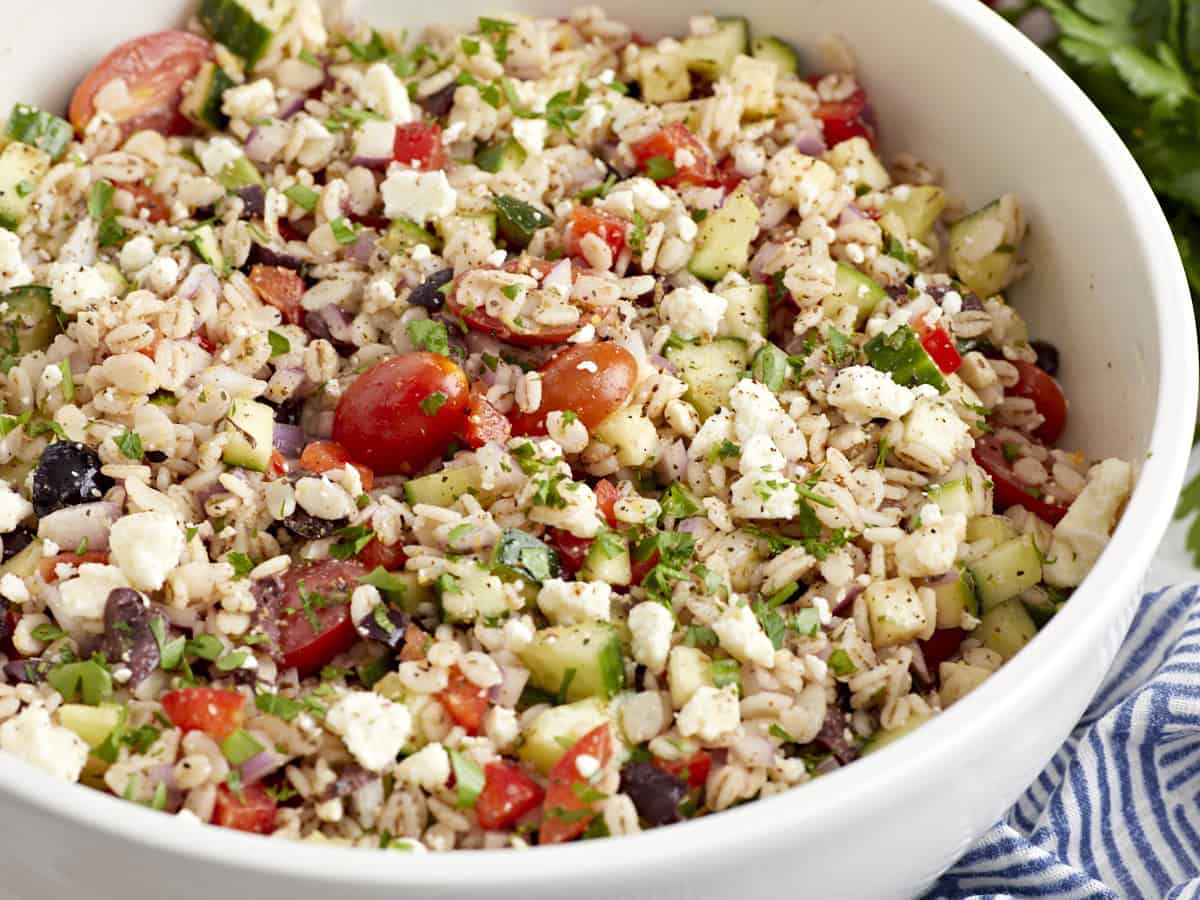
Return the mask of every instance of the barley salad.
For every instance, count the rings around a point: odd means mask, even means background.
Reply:
[[[0,150],[1,529],[0,748],[52,774],[167,813],[277,837],[400,850],[518,847],[629,833],[706,814],[803,784],[888,744],[963,698],[1037,634],[1100,555],[1133,483],[1130,464],[1054,447],[1067,417],[1054,346],[1034,341],[1002,293],[1024,271],[1022,204],[1011,194],[970,213],[926,162],[877,154],[876,121],[845,41],[826,37],[820,62],[736,18],[694,17],[685,37],[650,43],[594,6],[560,20],[508,15],[406,36],[322,12],[315,0],[202,0],[188,29],[143,36],[114,50],[80,83],[66,118],[17,104]]]

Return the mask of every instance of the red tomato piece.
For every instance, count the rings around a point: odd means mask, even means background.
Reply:
[[[560,563],[566,573],[573,576],[582,567],[594,538],[578,538],[566,531],[551,527],[547,532],[547,537],[558,553]]]
[[[284,586],[279,615],[279,652],[284,668],[296,668],[302,677],[314,674],[336,657],[350,649],[358,639],[349,608],[349,595],[368,571],[361,563],[354,561],[323,560],[289,568],[284,578]]]
[[[476,803],[475,809],[480,827],[486,830],[501,830],[511,828],[520,818],[538,807],[543,801],[545,794],[541,787],[537,784],[516,765],[502,760],[485,765],[485,785]]]
[[[715,185],[720,181],[713,158],[702,142],[684,124],[676,122],[669,125],[658,132],[634,144],[631,148],[642,172],[646,171],[648,161],[656,157],[663,158],[676,167],[676,173],[670,177],[662,180],[663,184],[674,187],[684,184]]]
[[[468,382],[462,369],[447,357],[428,352],[414,352],[380,362],[352,382],[341,398],[335,411],[333,435],[355,461],[370,466],[373,471],[386,475],[417,472],[444,454],[456,436],[462,433],[466,424],[468,401]]]
[[[690,788],[694,789],[703,787],[711,770],[712,760],[711,754],[704,750],[697,750],[692,756],[679,760],[668,760],[655,757],[654,762],[655,766],[679,778],[686,780]]]
[[[581,245],[582,240],[589,234],[597,236],[607,244],[615,261],[625,246],[625,222],[613,215],[585,206],[576,206],[572,211],[565,237],[566,251],[569,256],[584,257]]]
[[[319,474],[336,468],[340,468],[349,463],[358,471],[364,491],[369,491],[373,485],[373,471],[369,467],[352,461],[349,452],[335,441],[317,441],[306,445],[299,460],[302,467],[309,471]]]
[[[213,812],[212,824],[235,830],[265,835],[269,834],[273,831],[277,806],[276,802],[261,784],[246,785],[240,789],[240,796],[223,783],[218,787]]]
[[[615,528],[617,524],[615,509],[615,503],[620,497],[619,490],[607,479],[600,479],[593,489],[599,509],[604,516],[610,528]]]
[[[478,448],[490,443],[505,444],[511,435],[511,426],[507,418],[489,402],[481,391],[471,391],[468,403],[468,412],[463,437],[467,444],[474,448]]]
[[[552,411],[571,411],[591,432],[625,403],[633,389],[637,375],[637,363],[630,352],[616,343],[599,342],[573,345],[552,356],[540,369],[542,377],[542,400],[538,409],[530,413],[517,412],[512,421],[513,435],[540,435],[546,433],[545,417]]]
[[[1019,376],[1017,383],[1006,390],[1007,394],[1032,400],[1038,412],[1044,419],[1043,423],[1034,431],[1034,435],[1047,444],[1052,444],[1060,437],[1065,425],[1067,414],[1067,403],[1063,394],[1055,379],[1035,364],[1021,361],[1013,362],[1018,370]]]
[[[633,585],[640,585],[648,573],[658,564],[660,557],[659,551],[655,550],[646,560],[638,560],[635,555],[631,556],[631,579],[630,583]]]
[[[70,103],[69,117],[77,132],[82,133],[97,111],[96,96],[115,80],[124,82],[124,92],[109,89],[104,96],[122,98],[119,108],[106,108],[125,136],[139,130],[148,129],[167,134],[189,134],[192,126],[178,111],[183,86],[213,54],[213,44],[199,36],[179,30],[170,30],[144,36],[118,46],[99,62],[78,85]]]
[[[601,771],[609,764],[612,754],[612,739],[609,727],[606,722],[582,736],[560,759],[551,770],[544,803],[544,816],[539,832],[538,844],[554,844],[570,841],[582,834],[595,817],[594,804],[582,798],[574,786],[588,787],[588,781],[581,776],[576,765],[580,756],[589,755],[598,761]]]
[[[303,279],[293,270],[283,267],[258,264],[252,267],[249,277],[250,284],[262,301],[280,311],[286,323],[301,326],[305,317],[301,302],[306,289]]]
[[[167,716],[175,726],[186,732],[195,730],[203,732],[217,740],[223,740],[240,727],[244,717],[245,698],[240,692],[206,687],[188,687],[168,692],[162,696],[161,703]]]
[[[395,571],[403,569],[407,558],[400,543],[391,545],[383,544],[378,537],[373,537],[366,545],[358,555],[358,559],[365,568],[372,570],[381,567],[388,571]]]
[[[441,127],[435,123],[410,123],[397,126],[395,133],[393,148],[393,159],[401,164],[423,171],[430,171],[444,168],[447,161],[447,153],[441,137]]]
[[[210,354],[215,354],[218,346],[207,334],[205,330],[201,330],[192,336],[193,341],[205,351]]]
[[[163,197],[145,185],[135,182],[114,182],[115,187],[129,192],[134,198],[137,209],[147,211],[147,220],[152,223],[158,223],[170,220],[170,206]]]
[[[850,138],[861,136],[872,142],[874,138],[873,130],[865,118],[867,99],[865,92],[860,88],[847,98],[837,101],[822,101],[814,112],[814,117],[822,121],[825,141],[830,148]],[[809,80],[815,85],[820,77]]]
[[[943,327],[938,326],[931,329],[923,334],[920,340],[923,347],[942,373],[949,375],[957,371],[962,366],[962,358],[958,352],[953,340]]]
[[[450,669],[447,687],[436,695],[449,716],[470,734],[477,734],[481,727],[488,707],[488,691],[472,682],[455,666]]]
[[[732,155],[722,160],[718,168],[718,175],[720,179],[721,185],[727,193],[731,193],[746,179],[736,171],[736,165]]]
[[[71,552],[61,553],[51,557],[41,559],[38,564],[39,572],[43,580],[49,583],[57,582],[58,576],[56,570],[58,565],[64,564],[76,567],[85,563],[95,563],[108,564],[110,554],[106,551],[89,551],[83,554],[79,554]]]
[[[287,473],[288,469],[287,461],[278,449],[272,449],[269,465],[270,472],[275,475],[282,475]]]
[[[481,308],[467,308],[458,297],[456,288],[450,292],[446,301],[447,310],[462,319],[466,325],[475,330],[492,335],[505,342],[524,347],[550,346],[564,343],[578,330],[578,325],[560,328],[540,328],[530,331],[515,331],[507,325]],[[530,258],[523,256],[505,264],[502,268],[506,271],[530,275],[539,280],[543,279],[557,263],[549,261]]]
[[[1044,501],[1027,490],[1015,476],[1004,454],[1003,442],[993,436],[988,435],[977,438],[973,453],[974,458],[979,465],[986,470],[993,483],[994,506],[1001,512],[1015,505],[1022,506],[1051,525],[1057,524],[1067,512],[1068,506]]]
[[[952,657],[958,650],[966,634],[961,628],[946,628],[935,631],[931,638],[919,642],[927,669],[931,676],[937,677],[940,663]]]

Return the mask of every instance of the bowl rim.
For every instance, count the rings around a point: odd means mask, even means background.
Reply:
[[[343,885],[399,885],[449,888],[487,885],[492,889],[610,874],[616,868],[656,867],[668,856],[677,864],[729,853],[730,844],[771,846],[783,832],[795,843],[835,814],[864,815],[871,799],[895,783],[941,767],[963,751],[973,730],[957,727],[969,719],[1014,720],[1039,683],[1068,675],[1069,654],[1055,654],[1050,647],[1058,639],[1095,645],[1133,600],[1143,574],[1170,521],[1174,498],[1181,488],[1191,446],[1192,412],[1197,406],[1197,347],[1194,327],[1168,327],[1169,323],[1193,323],[1189,286],[1169,226],[1149,186],[1124,144],[1084,93],[1032,42],[984,5],[953,0],[929,0],[942,15],[958,19],[1011,64],[1023,70],[1092,148],[1131,219],[1142,223],[1133,236],[1151,266],[1151,296],[1160,322],[1157,400],[1147,459],[1122,519],[1108,547],[1077,592],[1089,595],[1068,604],[1030,645],[977,690],[906,738],[904,755],[890,747],[806,785],[802,792],[789,791],[710,816],[626,837],[535,850],[536,857],[504,850],[472,850],[469,866],[458,865],[456,856],[366,852],[241,834],[218,828],[199,829],[177,816],[166,819],[149,810],[86,787],[60,782],[22,761],[0,766],[0,791],[70,822],[198,862],[319,881],[335,878]]]

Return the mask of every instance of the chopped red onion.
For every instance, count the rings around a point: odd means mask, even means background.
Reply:
[[[273,436],[273,446],[286,458],[297,459],[307,443],[307,438],[300,426],[284,424],[277,422],[274,427]]]
[[[355,155],[351,161],[351,165],[362,167],[377,171],[385,171],[393,160],[389,157],[381,157],[359,156]]]
[[[351,324],[353,316],[336,305],[331,303],[316,311],[315,315],[311,314],[306,317],[305,324],[312,333],[319,337],[324,337],[334,342],[353,345]]]
[[[749,266],[752,281],[756,282],[762,280],[766,273],[765,268],[769,261],[778,251],[780,245],[772,242],[766,242],[758,249],[750,261]]]
[[[702,528],[703,524],[707,521],[705,517],[701,516],[697,516],[683,520],[676,525],[676,530],[683,533],[694,534]]]
[[[270,383],[285,392],[286,396],[305,395],[311,388],[311,384],[306,390],[305,383],[306,376],[303,369],[295,367],[285,367],[276,370],[270,379]]]
[[[814,768],[814,772],[818,774],[827,774],[841,768],[841,763],[835,757],[829,756],[817,764]]]
[[[847,224],[851,222],[863,220],[867,217],[865,213],[852,203],[845,207],[839,217],[838,224]]]
[[[240,768],[242,784],[246,785],[253,784],[280,768],[287,759],[272,750],[264,750],[242,763]]]
[[[199,264],[192,267],[177,290],[178,295],[183,299],[191,300],[203,289],[209,291],[214,297],[221,294],[221,284],[211,267],[206,264]]]
[[[303,94],[286,94],[279,102],[277,116],[281,119],[287,119],[300,112],[304,107],[307,97]]]
[[[86,540],[88,550],[106,550],[109,544],[108,535],[113,523],[121,514],[120,506],[109,502],[101,501],[63,508],[42,517],[38,524],[38,536],[44,540],[49,540],[63,548],[76,549]]]
[[[256,162],[267,162],[277,155],[283,148],[287,141],[290,133],[290,125],[282,122],[273,122],[252,128],[244,144],[244,152],[247,158]]]
[[[793,142],[794,146],[803,154],[815,157],[822,155],[827,148],[822,132],[814,125],[810,128],[800,133]]]
[[[147,770],[147,774],[150,780],[156,784],[160,783],[165,784],[169,790],[175,788],[174,771],[174,765],[169,763],[154,765]]]
[[[505,707],[514,707],[518,701],[530,676],[529,670],[518,667],[501,666],[502,678],[501,683],[492,687],[489,691],[489,698],[494,704]]]
[[[679,368],[673,363],[663,356],[655,354],[649,357],[650,363],[656,368],[672,375],[679,375]]]
[[[833,614],[840,617],[845,617],[849,615],[855,600],[864,589],[862,585],[856,584],[851,584],[846,590],[845,594],[832,610]]]
[[[775,756],[775,747],[767,738],[754,734],[746,734],[735,743],[735,751],[740,759],[750,766],[768,767],[773,764]]]
[[[369,262],[376,246],[377,234],[371,230],[364,230],[350,247],[347,254],[351,259],[363,263]]]

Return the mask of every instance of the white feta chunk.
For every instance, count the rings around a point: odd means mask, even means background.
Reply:
[[[577,624],[594,621],[609,621],[611,617],[612,592],[610,585],[603,582],[569,581],[556,578],[545,581],[537,596],[537,605],[550,621],[557,625]]]
[[[63,312],[71,314],[81,312],[94,306],[114,293],[111,285],[97,269],[73,263],[56,262],[51,265],[48,275],[48,279],[53,301]]]
[[[333,520],[350,517],[357,509],[354,499],[341,488],[325,477],[310,477],[301,478],[295,485],[295,498],[300,507],[310,514],[318,518]]]
[[[732,684],[720,689],[706,685],[699,687],[677,715],[676,722],[680,734],[686,737],[697,737],[706,742],[713,742],[737,729],[740,723],[740,712],[737,687]]]
[[[912,409],[915,398],[913,392],[907,387],[897,384],[888,373],[866,365],[844,368],[834,378],[827,391],[828,402],[843,411],[848,421],[861,424],[876,418],[899,419]]]
[[[922,526],[912,533],[904,536],[894,545],[897,573],[901,576],[910,578],[936,576],[952,571],[955,562],[959,545],[965,539],[966,517],[959,512],[941,517],[938,521],[922,521]]]
[[[1116,523],[1118,513],[1132,489],[1134,475],[1132,466],[1125,461],[1111,457],[1093,466],[1089,472],[1087,483],[1055,528],[1043,573],[1046,582],[1056,587],[1073,587],[1078,585],[1100,556]]]
[[[356,691],[343,696],[327,713],[325,723],[332,731],[340,736],[350,753],[363,768],[375,772],[382,772],[391,765],[412,734],[412,717],[407,707],[372,692]]]
[[[717,634],[721,647],[737,659],[744,662],[751,662],[766,668],[773,668],[775,652],[772,642],[763,629],[749,605],[744,603],[730,605],[712,624],[713,631]]]
[[[390,66],[384,62],[375,62],[366,70],[359,88],[359,95],[365,105],[395,124],[403,124],[413,121],[413,114],[406,86],[402,83]]]
[[[216,178],[230,165],[243,156],[243,149],[229,137],[217,136],[206,142],[198,142],[195,148],[196,156],[208,176]]]
[[[47,710],[41,704],[28,707],[14,717],[0,725],[0,749],[19,757],[29,764],[41,769],[55,778],[67,782],[77,782],[87,761],[89,750],[87,744],[70,729],[53,723]]]
[[[394,124],[384,121],[370,120],[363,123],[355,133],[355,157],[364,160],[388,160],[392,159],[396,129]]]
[[[660,313],[676,335],[688,340],[715,337],[729,302],[724,297],[710,292],[700,285],[675,289],[661,301]]]
[[[513,120],[511,128],[513,136],[530,157],[540,156],[543,152],[545,143],[548,133],[548,124],[545,119],[518,118]]]
[[[138,235],[125,243],[120,252],[119,261],[122,271],[127,275],[134,275],[149,265],[154,260],[156,251],[153,239],[146,235]]]
[[[647,600],[635,606],[629,611],[628,622],[632,638],[632,654],[635,660],[657,674],[664,671],[670,650],[675,621],[673,614],[662,604]]]
[[[912,409],[904,418],[904,431],[900,443],[895,449],[896,455],[912,467],[929,474],[940,475],[948,471],[954,460],[973,445],[968,425],[960,418],[952,405],[941,398],[918,397]]]
[[[420,224],[449,215],[455,211],[458,196],[442,171],[420,172],[405,168],[398,164],[392,164],[381,187],[386,216],[391,219],[405,218]]]
[[[123,516],[113,524],[109,539],[112,558],[133,586],[144,591],[155,591],[162,587],[167,577],[180,561],[185,545],[184,535],[173,515],[165,512],[151,511]]]
[[[435,742],[428,744],[420,750],[402,761],[396,768],[396,774],[401,780],[411,783],[428,791],[432,791],[444,786],[450,777],[451,769],[448,753],[441,743]]]
[[[13,288],[31,284],[33,280],[32,270],[24,261],[21,252],[20,240],[16,234],[11,231],[0,229],[0,291],[7,291]]]
[[[130,586],[129,582],[121,569],[115,566],[97,563],[84,563],[78,566],[77,573],[59,583],[57,594],[49,596],[48,603],[58,623],[65,629],[73,633],[85,632],[98,634],[102,629],[102,619],[108,595],[112,590]]]
[[[22,495],[12,489],[8,482],[0,480],[0,534],[8,533],[16,529],[21,522],[33,512],[33,507]]]

